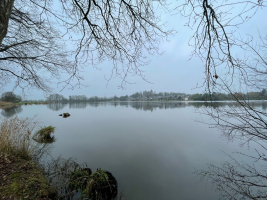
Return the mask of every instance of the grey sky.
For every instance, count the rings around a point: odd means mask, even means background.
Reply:
[[[127,78],[127,81],[134,84],[126,84],[124,90],[118,88],[121,84],[121,80],[117,78],[113,78],[108,82],[104,79],[109,77],[113,66],[112,62],[106,62],[99,65],[97,70],[89,65],[85,68],[81,70],[81,75],[85,78],[81,83],[87,86],[82,86],[73,90],[65,89],[60,93],[62,86],[54,84],[52,92],[61,94],[67,97],[70,95],[78,95],[83,94],[89,97],[93,96],[110,97],[115,95],[119,96],[133,94],[131,93],[147,90],[151,90],[158,92],[164,91],[167,92],[200,93],[206,88],[196,88],[197,86],[201,86],[203,83],[205,75],[204,63],[200,59],[196,57],[190,60],[190,54],[193,49],[188,44],[189,39],[195,31],[183,25],[188,21],[179,15],[169,15],[165,13],[162,16],[163,21],[167,22],[167,28],[174,28],[177,32],[174,36],[168,37],[169,41],[162,42],[160,45],[160,51],[164,51],[164,54],[159,56],[149,56],[150,64],[141,68],[144,72],[145,77],[149,82],[144,81],[143,79],[137,76]],[[266,36],[267,30],[267,22],[266,24],[267,14],[266,9],[262,9],[257,11],[256,15],[238,29],[236,29],[236,33],[245,36],[248,34],[258,37],[260,32],[261,36]],[[26,99],[44,99],[45,97],[42,91],[33,90],[26,93]],[[3,90],[8,91],[12,86],[8,86]],[[14,93],[21,94],[21,92],[18,88]]]

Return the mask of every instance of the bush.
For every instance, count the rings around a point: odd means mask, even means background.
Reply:
[[[69,186],[71,190],[79,190],[82,194],[83,195],[88,196],[92,199],[98,200],[105,199],[114,199],[117,195],[117,182],[116,180],[110,172],[101,169],[97,169],[97,171],[91,174],[91,170],[88,168],[82,168],[80,169],[76,169],[72,174],[71,173]]]

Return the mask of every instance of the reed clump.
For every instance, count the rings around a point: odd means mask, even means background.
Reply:
[[[38,142],[41,143],[53,143],[55,141],[55,137],[51,135],[54,133],[55,129],[55,127],[49,126],[45,127],[44,127],[39,130],[33,135],[33,139]]]

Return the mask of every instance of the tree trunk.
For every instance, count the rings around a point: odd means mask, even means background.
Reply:
[[[0,0],[0,44],[2,44],[2,42],[7,33],[8,28],[8,24],[10,16],[12,11],[13,5],[15,0]]]

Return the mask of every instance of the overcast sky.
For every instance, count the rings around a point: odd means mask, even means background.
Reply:
[[[106,97],[127,95],[146,90],[152,90],[158,92],[179,92],[192,94],[193,93],[199,93],[203,92],[205,88],[196,88],[203,84],[205,74],[204,63],[198,58],[194,58],[189,61],[191,51],[193,50],[188,44],[189,38],[193,35],[194,31],[184,25],[188,20],[178,15],[172,16],[165,13],[162,15],[162,19],[167,22],[167,29],[174,28],[177,32],[174,36],[168,37],[169,41],[163,42],[160,45],[160,51],[164,51],[164,54],[159,56],[149,56],[150,64],[141,68],[144,72],[145,77],[149,82],[144,81],[143,79],[137,76],[131,77],[129,76],[127,80],[134,84],[127,84],[123,90],[118,87],[121,85],[121,80],[115,77],[108,82],[104,78],[110,76],[113,65],[112,62],[106,62],[97,66],[102,70],[95,69],[89,65],[87,68],[83,69],[81,75],[85,78],[82,82],[85,86],[72,90],[66,89],[60,92],[62,86],[53,85],[53,92],[61,94],[67,97],[70,95],[85,95],[88,97],[95,96]],[[238,28],[236,34],[243,34],[248,33],[256,37],[260,33],[264,36],[266,36],[267,30],[267,13],[264,9],[258,11],[254,17],[239,29]],[[25,98],[30,99],[44,99],[45,95],[40,91],[33,90],[27,93]],[[15,89],[15,93],[21,94],[21,91]],[[6,92],[11,87],[7,85]]]

